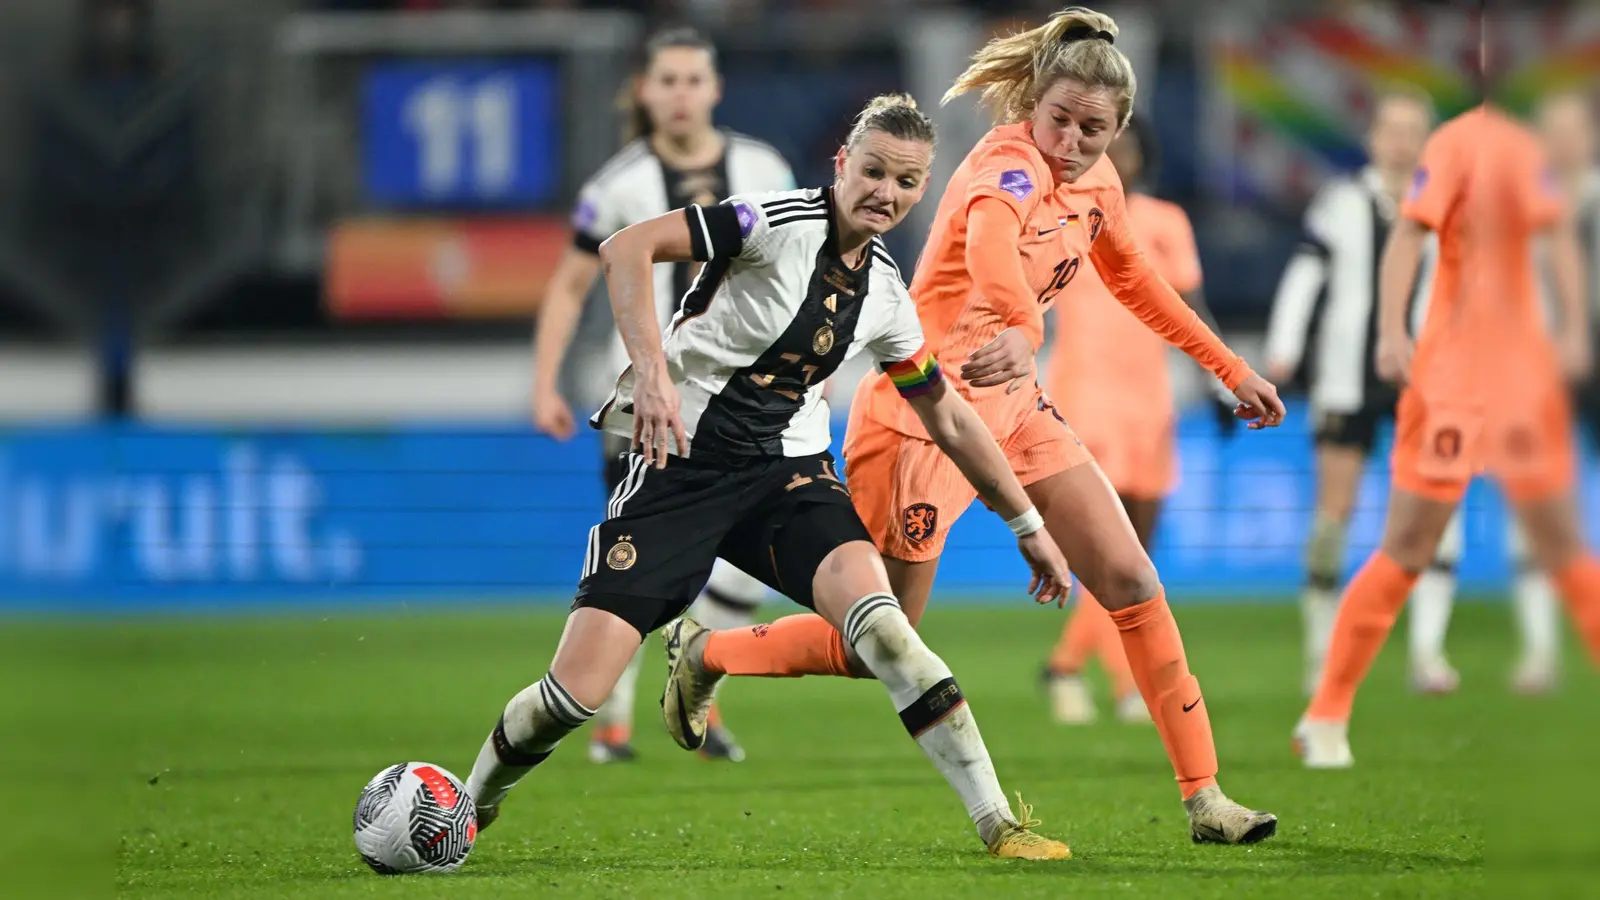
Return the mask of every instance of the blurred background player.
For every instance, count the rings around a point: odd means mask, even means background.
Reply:
[[[722,95],[714,45],[691,28],[672,28],[657,33],[647,43],[643,70],[634,83],[626,86],[622,104],[628,115],[625,146],[583,185],[573,217],[574,240],[558,264],[538,312],[534,354],[533,405],[535,427],[558,440],[568,440],[575,432],[574,414],[558,388],[561,369],[588,294],[600,270],[599,246],[606,238],[625,227],[692,204],[712,204],[731,194],[793,189],[794,175],[778,151],[765,143],[713,124],[713,113]],[[767,590],[756,579],[720,561],[696,606],[696,618],[717,628],[750,624]],[[589,757],[598,763],[632,760],[631,731],[639,660],[637,656],[595,717]],[[656,265],[654,282],[660,323],[666,326],[695,277],[695,264],[683,262]],[[583,354],[584,383],[608,384],[628,363],[620,337],[612,331],[609,348]],[[608,495],[625,475],[626,440],[608,434],[602,441]],[[744,753],[727,730],[715,721],[701,755],[739,761]]]
[[[1177,484],[1176,413],[1168,361],[1168,344],[1111,295],[1093,265],[1086,266],[1055,308],[1055,338],[1048,362],[1047,391],[1118,494],[1141,544],[1149,549],[1163,500]],[[1214,330],[1218,331],[1201,295],[1202,273],[1192,227],[1183,208],[1152,195],[1159,159],[1152,127],[1137,114],[1106,152],[1127,191],[1127,217],[1132,230],[1154,268]],[[1131,722],[1150,722],[1150,716],[1134,681],[1115,623],[1097,600],[1079,585],[1079,596],[1045,669],[1055,719],[1064,724],[1088,723],[1098,716],[1094,700],[1081,674],[1090,656],[1096,656],[1109,680],[1119,719]],[[1224,411],[1227,428],[1235,425],[1231,395]]]
[[[910,289],[933,351],[962,372],[956,386],[970,401],[1042,512],[1078,576],[1115,620],[1135,681],[1146,699],[1176,774],[1194,841],[1250,844],[1275,834],[1276,816],[1239,805],[1220,791],[1210,720],[1157,573],[1112,489],[1087,451],[1037,385],[1034,359],[1043,342],[1044,314],[1091,257],[1113,295],[1149,327],[1199,360],[1237,394],[1240,414],[1256,428],[1281,425],[1284,411],[1275,390],[1222,342],[1148,264],[1133,239],[1120,179],[1103,154],[1131,116],[1137,86],[1130,61],[1113,45],[1118,27],[1109,15],[1071,6],[1035,29],[992,40],[976,53],[945,99],[979,91],[1001,121],[972,149],[949,183]],[[925,613],[950,526],[977,498],[965,472],[949,461],[915,415],[906,415],[893,376],[864,378],[855,397],[844,445],[853,501],[881,553],[896,595],[914,626]],[[818,616],[800,614],[761,627],[714,631],[705,646],[705,666],[718,674],[790,677],[809,674],[865,677],[845,638]]]
[[[1591,334],[1597,325],[1596,306],[1600,301],[1595,279],[1600,276],[1600,247],[1600,175],[1596,171],[1592,99],[1582,92],[1561,92],[1543,98],[1536,111],[1536,128],[1554,180],[1555,190],[1571,216],[1585,265],[1584,298],[1589,309]],[[1559,618],[1555,591],[1532,557],[1526,535],[1513,518],[1508,535],[1514,572],[1513,601],[1522,640],[1521,655],[1511,675],[1512,688],[1522,693],[1543,693],[1555,688],[1559,663]],[[1562,328],[1563,319],[1547,247],[1540,247],[1540,281],[1544,302],[1541,306],[1552,328]],[[1418,636],[1419,615],[1412,609],[1413,652],[1434,653],[1441,659],[1445,616],[1437,629]],[[1596,424],[1597,398],[1592,370],[1577,392],[1579,413],[1592,425]],[[1442,546],[1459,545],[1460,516],[1447,533]],[[1423,600],[1426,578],[1419,586],[1413,602]]]
[[[1384,254],[1380,277],[1378,374],[1404,386],[1398,409],[1390,502],[1382,543],[1348,585],[1340,604],[1322,678],[1294,734],[1297,748],[1310,768],[1343,768],[1354,764],[1347,733],[1355,694],[1474,476],[1486,473],[1496,477],[1526,530],[1533,555],[1555,583],[1592,655],[1600,662],[1600,562],[1584,546],[1575,497],[1576,465],[1567,379],[1587,375],[1591,362],[1582,258],[1573,224],[1536,136],[1488,101],[1446,123],[1430,138]],[[1414,350],[1403,315],[1429,231],[1439,235],[1439,263],[1425,326]],[[1533,249],[1544,239],[1565,327],[1553,339],[1542,306]],[[1482,53],[1487,63],[1487,28]]]
[[[1378,319],[1377,282],[1382,252],[1432,126],[1432,105],[1424,94],[1397,90],[1377,97],[1367,141],[1370,163],[1354,175],[1333,180],[1320,190],[1305,214],[1303,242],[1281,277],[1269,325],[1267,351],[1269,377],[1284,384],[1304,370],[1314,422],[1316,505],[1306,553],[1307,582],[1302,595],[1306,693],[1313,691],[1320,676],[1334,619],[1345,557],[1346,537],[1364,472],[1382,423],[1393,418],[1398,392],[1376,374],[1375,349]],[[1442,644],[1461,532],[1453,528],[1419,590],[1412,612],[1414,635],[1438,634],[1422,644]],[[1439,649],[1435,654],[1412,654],[1412,682],[1423,691],[1449,691],[1458,679]],[[1414,293],[1408,298],[1407,319],[1414,330],[1424,317],[1436,246],[1431,237],[1424,251]]]

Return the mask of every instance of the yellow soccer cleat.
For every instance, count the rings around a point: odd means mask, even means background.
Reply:
[[[703,648],[694,646],[697,642],[702,645],[710,630],[687,617],[681,617],[668,625],[662,632],[669,670],[662,698],[663,721],[669,733],[680,747],[695,752],[705,746],[715,691],[723,676],[707,673],[697,665],[698,659],[693,655]]]
[[[988,851],[991,856],[1001,858],[1036,860],[1071,859],[1070,849],[1065,843],[1041,836],[1029,830],[1042,824],[1039,820],[1032,818],[1032,807],[1023,802],[1019,793],[1020,823],[1008,827],[995,836],[989,843]]]

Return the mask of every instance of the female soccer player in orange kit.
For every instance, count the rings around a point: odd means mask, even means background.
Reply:
[[[1117,493],[1142,546],[1149,548],[1161,504],[1176,484],[1175,417],[1167,345],[1111,295],[1092,266],[1082,272],[1056,309],[1055,337],[1045,382],[1048,392]],[[1210,324],[1210,317],[1200,293],[1202,274],[1192,227],[1182,207],[1145,193],[1157,164],[1157,149],[1150,123],[1136,116],[1106,152],[1127,188],[1127,218],[1156,271]],[[1150,722],[1150,714],[1137,690],[1116,627],[1106,610],[1080,586],[1079,599],[1050,657],[1046,673],[1055,719],[1064,724],[1086,724],[1098,714],[1081,672],[1091,655],[1098,657],[1110,681],[1119,719],[1130,722]]]
[[[1217,763],[1208,715],[1158,578],[1110,484],[1034,380],[1034,356],[1043,342],[1043,314],[1091,260],[1109,288],[1141,321],[1206,365],[1242,400],[1237,413],[1254,428],[1281,425],[1284,411],[1275,389],[1228,349],[1148,264],[1133,239],[1120,180],[1103,153],[1130,118],[1136,83],[1130,62],[1113,44],[1117,26],[1108,16],[1073,6],[1031,31],[989,41],[952,88],[946,99],[977,90],[1006,121],[978,143],[948,185],[911,288],[929,343],[1003,449],[1078,576],[1115,619],[1135,678],[1177,773],[1194,841],[1250,843],[1273,835],[1277,817],[1236,804],[1216,786]],[[844,450],[854,504],[872,533],[907,616],[916,623],[926,606],[947,529],[975,497],[957,469],[943,463],[925,431],[893,404],[893,379],[884,374],[864,380],[854,400]],[[702,649],[705,668],[724,674],[792,677],[807,674],[864,675],[841,638],[818,616],[791,616],[766,626],[713,632]]]
[[[1385,252],[1379,280],[1380,322],[1376,357],[1380,375],[1404,386],[1397,414],[1389,507],[1381,545],[1344,589],[1321,682],[1295,731],[1295,745],[1309,768],[1344,768],[1354,765],[1347,732],[1356,692],[1474,476],[1494,475],[1521,521],[1536,559],[1561,594],[1591,655],[1600,661],[1600,560],[1585,549],[1574,496],[1576,461],[1567,379],[1580,379],[1591,367],[1581,256],[1573,225],[1534,134],[1488,102],[1447,122],[1430,138]],[[1424,329],[1414,348],[1404,323],[1404,304],[1429,230],[1439,235],[1439,266]],[[1545,237],[1564,329],[1552,340],[1540,309],[1533,246]]]

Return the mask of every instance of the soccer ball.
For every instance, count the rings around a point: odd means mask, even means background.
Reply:
[[[378,773],[363,789],[354,812],[354,841],[363,861],[376,872],[387,875],[453,871],[465,862],[478,832],[475,805],[460,781],[445,768],[422,762],[395,764]]]

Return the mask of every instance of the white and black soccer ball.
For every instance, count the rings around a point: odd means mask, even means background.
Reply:
[[[477,835],[477,818],[474,804],[460,780],[442,767],[420,761],[393,765],[378,773],[363,789],[354,812],[354,841],[363,861],[377,873],[389,875],[453,871],[466,861]]]

